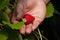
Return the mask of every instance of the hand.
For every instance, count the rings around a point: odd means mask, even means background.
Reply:
[[[43,0],[24,0],[26,1],[22,0],[17,4],[17,8],[16,12],[17,10],[17,15],[16,19],[18,19],[22,18],[23,15],[26,14],[26,13],[31,15],[35,17],[35,21],[34,19],[33,23],[27,24],[29,25],[25,25],[20,29],[20,33],[24,34],[27,33],[28,33],[28,34],[35,30],[38,26],[43,20],[45,17],[46,10],[46,6]],[[15,19],[13,16],[12,21],[14,24],[19,22],[16,20]]]

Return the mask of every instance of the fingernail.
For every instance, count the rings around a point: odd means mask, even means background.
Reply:
[[[25,34],[25,32],[21,31],[20,32],[21,34]]]
[[[35,28],[33,26],[32,31],[35,31]]]
[[[32,32],[29,30],[27,30],[26,33],[29,34]]]

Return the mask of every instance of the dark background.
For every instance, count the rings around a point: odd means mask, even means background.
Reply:
[[[41,33],[49,39],[47,40],[60,40],[60,7],[59,0],[51,0],[52,3],[55,9],[54,14],[53,16],[49,18],[45,18],[45,20],[41,23],[43,24],[39,25],[40,30],[44,31]],[[57,9],[57,13],[56,11]]]

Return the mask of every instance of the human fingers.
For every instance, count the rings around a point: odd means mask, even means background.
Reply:
[[[29,34],[31,33],[32,29],[32,24],[30,23],[31,24],[26,25],[26,33]]]
[[[21,26],[23,27],[19,30],[21,34],[25,34],[26,26],[25,24],[24,26]]]
[[[42,18],[36,16],[34,22],[33,20],[32,28],[33,32],[39,25],[39,23],[40,25],[43,20]]]

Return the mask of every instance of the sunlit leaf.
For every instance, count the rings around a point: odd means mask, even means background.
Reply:
[[[24,24],[24,22],[22,21],[16,24],[13,24],[3,21],[3,24],[5,24],[12,28],[13,29],[20,29]]]
[[[46,9],[47,14],[46,12],[46,18],[48,18],[52,16],[53,16],[54,11],[54,7],[51,2],[47,5],[47,11]]]

